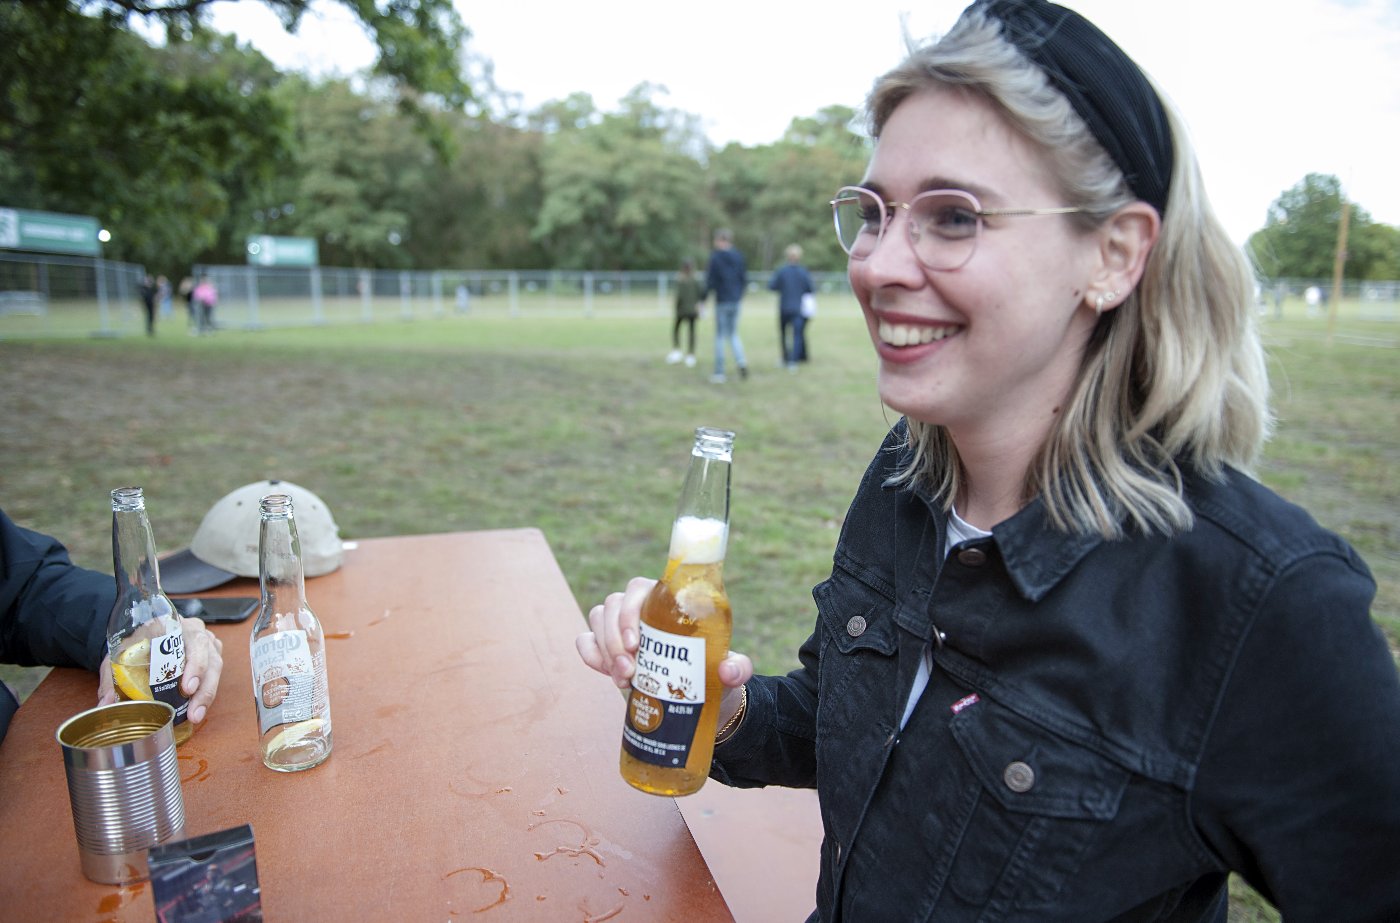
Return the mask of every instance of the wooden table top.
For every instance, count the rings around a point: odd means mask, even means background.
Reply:
[[[640,794],[621,780],[617,769],[622,707],[618,694],[579,662],[573,640],[585,623],[543,535],[535,529],[373,538],[349,544],[340,570],[307,581],[307,601],[325,628],[335,748],[330,760],[313,770],[285,775],[264,768],[259,755],[248,658],[249,622],[214,627],[223,642],[223,679],[209,718],[179,752],[189,837],[252,824],[264,913],[268,920],[684,920],[689,923],[733,918],[673,799]],[[155,909],[147,882],[120,888],[92,883],[81,875],[56,728],[95,700],[95,677],[82,671],[57,668],[19,710],[0,751],[0,920],[152,921]],[[218,595],[258,595],[257,581],[239,580],[220,588]]]

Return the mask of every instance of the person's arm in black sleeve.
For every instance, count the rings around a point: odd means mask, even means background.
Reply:
[[[1400,676],[1385,640],[1368,614],[1375,587],[1359,558],[1345,552],[1313,555],[1288,567],[1273,586],[1242,647],[1206,743],[1193,800],[1193,814],[1206,844],[1279,908],[1287,921],[1400,921],[1400,691]]]
[[[21,665],[74,666],[97,672],[106,652],[105,630],[115,598],[115,581],[113,575],[74,566],[65,547],[53,537],[19,527],[0,509],[0,660]]]

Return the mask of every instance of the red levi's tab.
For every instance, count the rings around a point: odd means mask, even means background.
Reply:
[[[950,710],[953,714],[957,714],[980,701],[979,697],[975,692],[962,698],[955,702],[950,706]]]

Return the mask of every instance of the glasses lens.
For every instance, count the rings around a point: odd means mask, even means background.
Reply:
[[[881,201],[870,192],[854,187],[846,187],[838,191],[833,203],[836,231],[843,249],[851,256],[857,259],[863,259],[873,251],[879,239],[883,217],[883,210]]]
[[[975,249],[980,225],[979,206],[974,199],[961,193],[933,192],[916,197],[910,208],[910,233],[919,259],[928,267],[937,270],[958,269],[967,262]]]

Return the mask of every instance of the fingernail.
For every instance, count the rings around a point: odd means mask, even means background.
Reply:
[[[624,629],[622,636],[624,646],[629,650],[634,650],[637,648],[639,641],[638,633],[633,629]]]
[[[206,712],[205,706],[198,706],[190,711],[189,716],[190,720],[194,723],[201,723],[204,719]]]

